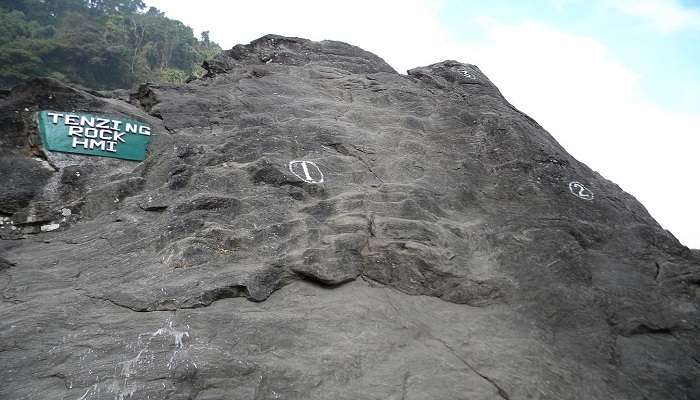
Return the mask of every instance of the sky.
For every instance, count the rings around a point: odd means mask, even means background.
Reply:
[[[374,0],[335,1],[329,0],[268,0],[264,2],[211,0],[146,0],[147,6],[154,6],[191,27],[197,34],[207,29],[212,39],[226,49],[270,33],[320,40],[329,39],[347,42],[379,55],[399,72],[449,59],[475,64],[493,81],[512,104],[535,119],[575,157],[617,184],[644,204],[654,218],[688,247],[700,249],[700,0],[532,0],[528,1]]]

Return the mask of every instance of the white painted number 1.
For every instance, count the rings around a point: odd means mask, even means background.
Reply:
[[[318,166],[314,162],[301,160],[289,161],[289,171],[300,179],[308,183],[312,183],[317,184],[324,182],[324,178],[323,174]]]

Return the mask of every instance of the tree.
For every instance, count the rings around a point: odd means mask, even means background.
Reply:
[[[118,87],[127,87],[133,82],[128,73],[127,52],[123,46],[113,45],[106,40],[101,19],[81,13],[68,13],[61,19],[60,23],[56,28],[56,34],[53,40],[42,57],[45,63],[54,71],[62,73],[73,83],[77,83],[97,89],[104,89]]]
[[[97,89],[105,89],[131,87],[144,80],[180,82],[190,75],[201,75],[203,71],[199,65],[204,60],[212,57],[222,49],[209,39],[209,32],[203,32],[201,40],[197,39],[190,28],[179,21],[167,18],[164,13],[152,7],[145,11],[142,0],[3,0],[0,4],[0,87],[7,87],[31,76],[54,76],[75,83]]]
[[[87,8],[95,11],[100,14],[106,15],[129,14],[134,14],[140,12],[146,7],[142,0],[86,0]]]
[[[41,27],[37,22],[27,20],[24,14],[20,11],[6,11],[0,8],[0,80],[6,87],[17,83],[32,76],[42,75],[47,72],[40,56],[43,46],[42,40],[51,35],[50,29]]]

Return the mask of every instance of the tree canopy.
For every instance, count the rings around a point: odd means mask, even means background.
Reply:
[[[203,32],[201,38],[195,37],[192,30],[181,22],[166,17],[161,11],[152,7],[146,10],[142,0],[1,0],[0,5],[0,87],[10,87],[25,79],[36,76],[51,76],[62,80],[96,89],[129,88],[143,81],[170,82],[181,82],[191,75],[202,74],[201,62],[221,51],[219,45],[209,40],[208,32]]]

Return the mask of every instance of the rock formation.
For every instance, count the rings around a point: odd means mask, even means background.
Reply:
[[[464,399],[700,399],[700,252],[686,248],[660,226],[634,198],[568,154],[540,125],[513,107],[477,66],[449,60],[399,74],[379,57],[348,44],[269,35],[229,50],[204,64],[208,75],[183,85],[144,85],[136,92],[96,92],[70,87],[50,79],[34,79],[0,97],[0,291],[0,399],[130,400],[337,399],[453,400]],[[45,151],[37,134],[35,115],[40,109],[85,112],[147,121],[154,129],[147,160],[139,162]]]

